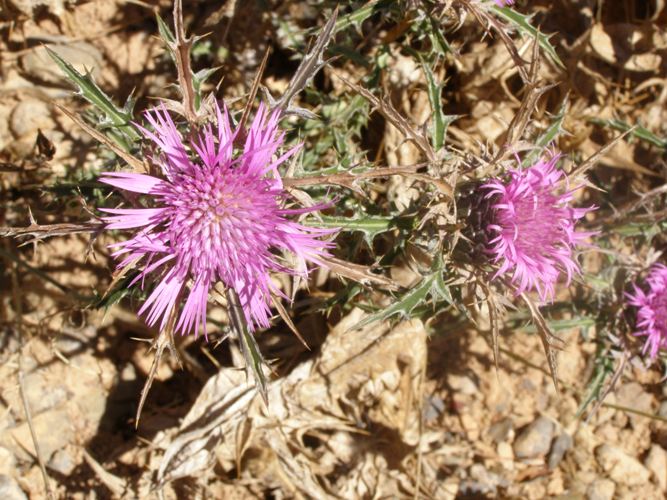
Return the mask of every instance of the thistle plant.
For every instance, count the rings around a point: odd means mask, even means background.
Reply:
[[[323,205],[300,208],[287,207],[290,198],[282,185],[279,167],[295,154],[299,147],[294,147],[276,157],[285,135],[278,129],[279,111],[270,113],[262,103],[248,131],[232,127],[227,109],[223,113],[216,104],[216,123],[206,125],[194,133],[191,140],[185,141],[165,107],[149,111],[144,115],[154,131],[139,127],[156,148],[150,158],[157,175],[122,172],[105,172],[99,181],[126,191],[145,195],[147,208],[103,208],[108,229],[137,230],[131,239],[114,245],[114,256],[122,259],[118,265],[121,270],[129,266],[144,265],[129,285],[151,281],[157,283],[138,313],[147,313],[148,324],[153,325],[161,319],[160,328],[164,329],[171,314],[177,311],[183,298],[184,303],[175,327],[177,332],[198,334],[201,325],[205,334],[208,295],[212,287],[219,281],[236,292],[250,330],[269,327],[271,294],[285,296],[271,284],[270,272],[285,272],[303,277],[307,275],[307,262],[322,264],[321,258],[330,244],[321,239],[336,230],[312,228],[290,219],[294,216],[316,211]],[[296,264],[293,268],[280,259],[279,252],[291,252]],[[234,145],[245,137],[241,149]]]
[[[206,335],[210,300],[218,300],[224,287],[231,328],[258,380],[262,378],[261,354],[253,334],[271,325],[272,303],[290,328],[295,328],[279,299],[290,299],[272,279],[277,272],[305,279],[313,266],[324,266],[354,282],[335,283],[335,293],[310,300],[312,312],[359,307],[369,312],[355,327],[402,317],[428,320],[440,315],[462,324],[487,306],[497,355],[499,333],[508,325],[505,304],[519,296],[529,306],[520,322],[530,315],[541,334],[550,364],[550,315],[557,307],[574,312],[573,304],[557,304],[559,287],[569,286],[582,271],[576,255],[596,232],[582,229],[595,206],[580,207],[574,199],[584,186],[558,168],[560,156],[544,149],[558,141],[569,105],[565,102],[551,124],[539,117],[528,131],[540,97],[551,90],[540,75],[541,59],[550,60],[553,71],[564,67],[550,39],[531,24],[531,17],[508,8],[515,0],[463,0],[459,2],[359,2],[345,6],[339,20],[335,10],[314,41],[303,36],[289,37],[302,61],[283,87],[262,88],[262,73],[270,56],[268,49],[250,88],[228,109],[205,81],[216,72],[211,66],[195,72],[189,56],[199,37],[185,37],[181,4],[177,1],[174,10],[174,32],[158,17],[158,29],[175,64],[181,101],[164,98],[137,121],[132,98],[121,108],[85,74],[81,74],[56,54],[51,54],[93,109],[82,118],[64,111],[124,163],[119,171],[108,165],[91,183],[100,196],[88,205],[105,214],[76,231],[114,230],[121,233],[111,252],[117,263],[114,290],[144,292],[138,313],[166,339],[172,333]],[[444,74],[468,44],[449,38],[474,29],[465,19],[479,23],[479,33],[491,34],[504,44],[519,76],[524,99],[509,126],[493,147],[474,149],[478,141],[465,136],[468,125],[458,127],[452,140],[447,127],[462,117],[451,101]],[[391,50],[363,51],[373,43],[363,28],[377,19],[403,27],[392,35],[407,40],[416,66],[408,86],[427,93],[430,120],[406,115],[383,86]],[[647,338],[644,349],[653,359],[665,343],[665,303],[666,267],[655,267],[644,285],[628,295],[628,304],[637,310],[636,334]],[[384,147],[362,139],[366,131],[379,129],[369,118],[375,112],[411,145],[411,164],[391,164]],[[417,193],[407,203],[396,204],[378,179],[399,176]],[[504,169],[503,151],[528,144],[532,151],[521,166]],[[335,94],[325,85],[309,89],[306,100],[298,97],[317,72],[331,62],[325,81],[335,83]],[[415,279],[399,286],[391,270],[408,265]],[[533,50],[519,53],[515,38],[533,41]],[[356,64],[350,54],[365,61],[355,71],[331,61]],[[329,61],[324,54],[332,38],[337,40]],[[297,134],[279,124],[288,115]],[[280,32],[301,29],[286,22]],[[340,232],[338,249],[332,237]],[[334,205],[329,190],[336,189]],[[467,91],[475,93],[473,81]]]

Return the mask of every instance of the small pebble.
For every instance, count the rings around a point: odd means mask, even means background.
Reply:
[[[619,484],[624,484],[630,486],[636,486],[641,485],[649,481],[650,474],[648,470],[637,460],[620,449],[608,444],[603,444],[596,448],[595,453],[598,462],[604,471],[608,474],[609,478]]]
[[[65,448],[55,452],[47,464],[49,468],[65,476],[69,476],[76,467],[76,463],[70,452]]]
[[[27,500],[27,496],[21,489],[16,481],[12,478],[8,476],[4,475],[0,475],[0,497],[4,500]]]
[[[657,482],[662,492],[667,491],[667,453],[659,444],[653,444],[643,464],[651,471]]]
[[[663,401],[660,406],[658,413],[659,416],[665,418],[667,418],[667,401]]]
[[[492,424],[488,431],[488,434],[491,438],[493,442],[498,443],[506,441],[509,434],[513,427],[513,423],[511,418],[506,417]]]
[[[614,482],[608,479],[597,479],[591,483],[587,489],[586,494],[587,500],[612,500],[614,496],[615,490],[615,486]]]
[[[515,455],[519,458],[533,458],[546,455],[550,449],[555,427],[554,423],[546,417],[542,416],[537,419],[520,432],[514,443],[514,447]]]
[[[558,436],[554,442],[548,460],[548,465],[549,469],[553,470],[559,465],[563,458],[566,452],[572,447],[573,443],[573,439],[568,433],[563,433]]]

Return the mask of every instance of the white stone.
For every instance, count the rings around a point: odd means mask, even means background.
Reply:
[[[596,456],[599,464],[612,480],[619,484],[624,484],[630,486],[634,486],[643,484],[649,481],[650,476],[649,472],[639,461],[623,452],[622,450],[608,444],[602,444],[596,450]]]
[[[643,464],[651,471],[657,482],[663,492],[667,491],[667,452],[660,446],[656,444],[653,444]]]

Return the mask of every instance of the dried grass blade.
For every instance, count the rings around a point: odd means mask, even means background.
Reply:
[[[266,67],[271,47],[267,46],[262,60],[254,78],[248,98],[241,118],[239,122],[238,129],[244,132],[245,128],[245,125],[249,116],[255,98],[263,75]],[[244,139],[244,137],[236,137],[239,142]]]
[[[499,307],[493,295],[494,292],[486,282],[482,280],[478,280],[478,282],[484,291],[487,304],[489,311],[489,315],[492,337],[492,344],[496,373],[499,369],[499,352],[500,312]]]
[[[395,291],[400,289],[400,285],[389,278],[371,273],[369,267],[349,262],[333,257],[321,257],[321,259],[328,268],[333,272],[341,276],[351,279],[364,285],[369,285],[374,284],[382,287],[388,290]]]
[[[109,139],[103,134],[91,126],[87,124],[79,117],[64,107],[56,103],[55,106],[73,121],[82,129],[99,142],[103,144],[111,150],[118,156],[123,159],[126,163],[132,167],[135,172],[142,173],[146,172],[147,170],[142,162],[138,159],[121,148],[115,143]]]
[[[286,90],[280,98],[272,104],[272,109],[281,109],[285,112],[290,112],[292,101],[296,95],[302,91],[314,76],[326,63],[323,59],[323,55],[335,32],[336,21],[338,16],[338,7],[336,7],[328,21],[322,29],[311,50],[306,54],[290,81]]]
[[[624,139],[629,134],[634,131],[634,127],[624,132],[602,147],[594,154],[588,158],[569,174],[569,178],[575,179],[583,174],[601,160],[604,155],[615,147],[617,143]]]
[[[360,86],[351,82],[342,76],[334,73],[343,83],[363,97],[375,108],[395,127],[409,140],[415,144],[430,162],[434,162],[438,159],[428,139],[422,134],[418,133],[410,123],[388,102],[383,99],[380,99],[367,90]]]
[[[290,329],[304,346],[306,349],[310,350],[310,348],[305,340],[299,332],[285,308],[281,302],[279,298],[272,294],[271,297],[273,303],[275,307],[282,319],[283,319]]]
[[[550,373],[557,393],[559,391],[558,380],[557,361],[555,349],[559,350],[562,349],[563,341],[552,333],[542,314],[537,306],[524,292],[519,295],[528,306],[531,316],[540,336],[550,369]]]
[[[83,456],[86,462],[104,485],[112,492],[115,497],[121,498],[127,490],[127,485],[126,481],[119,477],[106,471],[101,464],[99,464],[84,448],[83,452]]]
[[[151,387],[157,372],[158,366],[164,352],[165,348],[169,348],[169,351],[176,356],[173,346],[173,330],[175,323],[177,310],[175,306],[171,312],[165,328],[161,330],[158,336],[154,341],[150,349],[155,349],[155,353],[147,379],[142,389],[135,419],[135,430],[139,425],[141,413]]]

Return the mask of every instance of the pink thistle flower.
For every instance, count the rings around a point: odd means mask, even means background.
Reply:
[[[499,7],[503,7],[507,5],[512,5],[514,4],[514,0],[495,0],[495,2]]]
[[[501,263],[495,278],[507,272],[512,272],[511,282],[517,287],[517,295],[526,291],[537,291],[541,301],[553,300],[554,286],[564,271],[568,286],[573,276],[580,273],[580,268],[573,254],[576,247],[594,233],[575,232],[575,223],[597,207],[581,208],[570,207],[574,193],[579,187],[571,190],[567,189],[567,179],[564,173],[555,167],[560,155],[554,155],[547,161],[541,160],[527,169],[516,168],[510,171],[508,181],[492,180],[481,186],[488,193],[484,196],[492,202],[493,219],[486,229],[491,235],[487,250],[494,263]],[[560,186],[562,181],[565,185],[565,191]]]
[[[644,355],[648,350],[652,360],[656,357],[659,350],[667,348],[667,266],[660,264],[655,264],[651,269],[646,280],[649,289],[645,292],[635,284],[633,284],[634,294],[626,293],[628,304],[637,308],[636,329],[635,335],[647,337],[643,350]]]
[[[184,141],[164,106],[144,114],[155,132],[139,127],[144,135],[154,143],[158,153],[150,159],[161,171],[160,177],[126,172],[107,172],[102,174],[100,181],[126,191],[146,195],[146,208],[101,209],[111,215],[104,217],[107,229],[131,229],[136,231],[131,239],[114,245],[113,257],[121,258],[118,269],[141,262],[143,266],[129,286],[148,278],[157,283],[139,311],[151,326],[161,319],[160,327],[164,328],[173,311],[185,300],[174,330],[183,333],[206,331],[207,300],[210,289],[219,281],[236,290],[250,330],[269,326],[271,292],[283,296],[271,282],[270,273],[275,271],[306,276],[307,262],[319,264],[331,244],[320,239],[336,231],[312,228],[293,221],[289,217],[322,209],[323,205],[306,208],[285,208],[288,197],[277,168],[297,151],[297,146],[279,156],[275,156],[285,138],[278,128],[279,112],[271,114],[261,105],[247,133],[243,149],[235,150],[234,143],[241,130],[232,130],[228,113],[218,109],[215,129],[210,123],[194,133],[191,141]],[[278,255],[285,251],[294,256],[294,268],[288,267]]]

